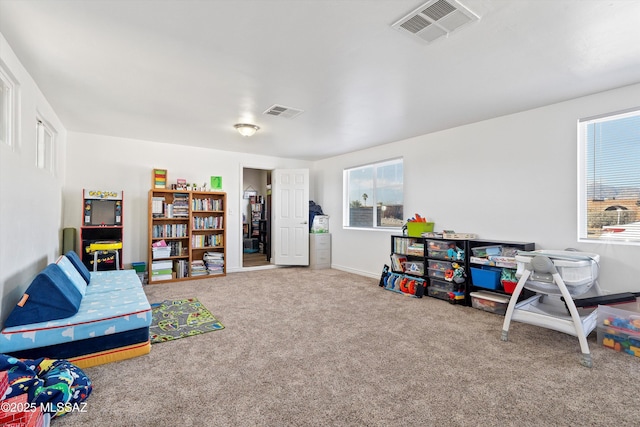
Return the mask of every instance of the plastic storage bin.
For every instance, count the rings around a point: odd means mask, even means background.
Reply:
[[[407,235],[411,237],[421,237],[423,232],[429,232],[433,231],[434,227],[434,222],[407,222]]]
[[[505,280],[501,280],[501,283],[505,292],[509,294],[512,294],[514,291],[517,285],[517,282],[509,281]]]
[[[473,285],[482,288],[496,290],[501,289],[500,279],[501,275],[501,269],[492,267],[483,266],[479,268],[477,267],[470,267],[472,280]]]
[[[485,257],[492,256],[501,255],[501,246],[497,245],[493,246],[484,246],[472,248],[471,249],[473,256],[478,257]]]
[[[405,261],[407,262],[403,262],[403,268],[405,273],[415,275],[424,275],[424,264],[423,262],[411,261]]]
[[[144,262],[133,262],[132,265],[133,269],[137,272],[135,273],[142,273],[146,271],[146,263]]]
[[[444,271],[449,270],[453,268],[451,262],[443,261],[439,261],[429,260],[428,264],[428,268],[430,269]]]
[[[507,296],[495,293],[484,291],[479,291],[477,292],[471,292],[472,303],[472,307],[493,313],[503,315],[505,315],[510,298]]]
[[[447,290],[431,284],[431,285],[427,287],[427,293],[429,296],[444,300],[450,300],[449,291]]]
[[[428,269],[428,275],[430,278],[443,279],[445,278],[445,272],[444,270],[434,269]]]
[[[449,257],[448,250],[457,248],[460,249],[457,242],[453,241],[435,240],[427,240],[427,253],[429,257],[439,258],[444,259],[452,259],[452,257]]]
[[[599,305],[597,317],[597,338],[599,344],[611,349],[638,357],[640,357],[640,303],[637,301],[631,303],[623,304],[619,304],[614,308],[609,306]]]
[[[445,281],[441,280],[440,280],[435,279],[431,280],[431,286],[449,292],[457,291],[460,285],[459,285],[454,282]]]

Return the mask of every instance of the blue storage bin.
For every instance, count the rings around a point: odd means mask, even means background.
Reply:
[[[472,281],[473,285],[479,287],[487,289],[497,290],[501,289],[500,279],[502,270],[498,268],[486,266],[480,267],[471,267],[471,273]]]

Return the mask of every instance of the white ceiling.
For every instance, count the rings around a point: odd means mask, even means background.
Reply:
[[[413,39],[390,26],[427,0],[143,0],[0,0],[0,30],[70,132],[82,132],[311,160],[328,157],[640,82],[640,1],[610,0],[459,0],[481,18],[477,22],[429,45]],[[293,119],[263,115],[275,103],[305,111]],[[251,138],[242,138],[232,127],[237,122],[255,123],[262,128]]]

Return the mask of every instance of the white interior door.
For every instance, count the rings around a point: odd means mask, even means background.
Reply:
[[[272,175],[272,193],[273,217],[272,237],[274,260],[275,265],[309,265],[309,169],[275,169]]]

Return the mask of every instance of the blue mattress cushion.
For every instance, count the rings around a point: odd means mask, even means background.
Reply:
[[[74,266],[66,256],[62,255],[57,259],[56,263],[65,274],[71,281],[78,290],[83,297],[86,292],[87,284],[83,278]]]
[[[88,269],[81,260],[77,253],[73,250],[69,250],[65,255],[74,266],[79,273],[83,278],[87,284],[89,284],[91,277],[90,271]]]
[[[4,327],[17,326],[66,318],[72,316],[77,313],[82,299],[82,295],[76,286],[58,264],[50,264],[35,277],[18,303],[9,315],[5,322]]]

